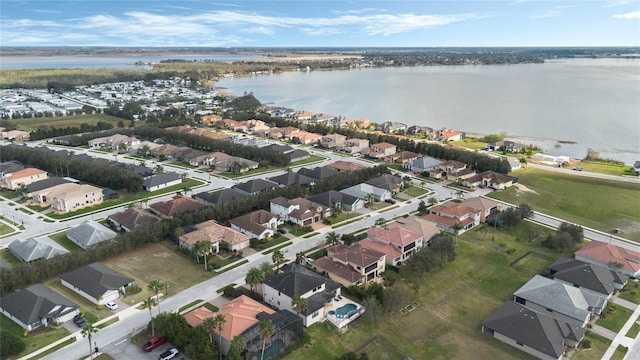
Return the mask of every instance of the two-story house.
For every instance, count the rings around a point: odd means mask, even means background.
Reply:
[[[361,285],[378,280],[385,269],[386,255],[381,252],[363,247],[357,243],[352,246],[346,246],[342,244],[337,244],[326,248],[327,255],[318,259],[313,262],[313,267],[319,270],[327,272],[328,277],[346,287],[354,285]]]
[[[327,207],[303,198],[287,199],[283,197],[278,197],[270,201],[270,212],[278,216],[285,221],[290,221],[296,224],[305,226],[320,222],[326,217],[332,216],[332,207]]]
[[[378,159],[381,159],[395,154],[397,149],[396,145],[391,144],[386,142],[379,143],[373,144],[368,148],[364,149],[362,152],[365,156]]]
[[[400,227],[390,229],[379,227],[375,227],[367,230],[367,238],[361,240],[356,243],[365,248],[386,254],[385,260],[389,264],[395,266],[409,258],[412,254],[420,249],[424,246],[424,239],[422,235]]]
[[[433,206],[429,210],[430,213],[424,216],[425,219],[431,221],[444,228],[448,231],[459,235],[467,231],[480,224],[482,211],[474,209],[470,207],[453,202],[447,202],[440,205]]]
[[[35,182],[43,180],[48,178],[47,172],[39,169],[33,168],[26,168],[24,169],[18,170],[3,176],[0,180],[0,186],[4,188],[11,190],[17,190],[21,185],[19,184],[29,185]]]
[[[325,148],[339,148],[344,146],[346,140],[346,136],[339,134],[327,134],[329,135],[323,135],[320,141],[320,146],[324,147]]]
[[[344,141],[344,145],[338,147],[338,150],[348,153],[353,154],[361,153],[365,149],[369,147],[370,143],[368,139],[351,138]]]
[[[236,230],[252,238],[263,239],[273,236],[279,225],[283,224],[283,221],[273,214],[264,210],[260,210],[229,220],[232,229]]]

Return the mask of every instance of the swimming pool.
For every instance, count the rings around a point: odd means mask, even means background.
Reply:
[[[337,318],[342,318],[347,317],[356,312],[357,312],[357,305],[356,305],[352,303],[348,303],[340,307],[335,310],[335,314]]]

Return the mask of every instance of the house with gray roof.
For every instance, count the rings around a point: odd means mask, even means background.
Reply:
[[[290,171],[284,173],[284,174],[272,177],[267,180],[274,182],[278,184],[282,187],[289,187],[297,185],[304,187],[312,186],[318,180],[314,178],[306,176],[305,175]]]
[[[299,149],[295,149],[292,151],[288,152],[284,154],[287,158],[290,163],[293,162],[304,160],[310,158],[311,154],[308,152],[304,150]]]
[[[46,179],[32,183],[27,185],[28,195],[36,191],[40,191],[51,187],[67,183],[72,182],[69,178],[51,177]]]
[[[143,181],[142,186],[143,190],[148,191],[154,191],[171,186],[181,184],[182,180],[181,176],[177,173],[173,172],[154,175],[148,178]]]
[[[524,285],[514,293],[514,301],[522,305],[531,310],[547,314],[547,315],[564,322],[584,327],[593,315],[599,315],[607,304],[607,298],[539,275],[536,275]]]
[[[333,190],[330,190],[325,192],[312,196],[308,198],[309,200],[327,207],[334,208],[338,207],[346,211],[355,211],[360,209],[365,206],[365,200],[359,198],[348,194]]]
[[[442,163],[441,161],[431,157],[427,156],[423,156],[416,159],[408,161],[403,167],[415,173],[420,173],[438,168]]]
[[[70,252],[52,239],[46,236],[42,236],[25,240],[15,240],[8,245],[8,247],[12,254],[24,262],[27,263],[41,259],[46,260],[50,259],[54,257]]]
[[[114,225],[117,230],[122,231],[129,232],[134,230],[137,226],[145,224],[152,224],[160,222],[162,220],[160,218],[144,210],[136,208],[129,208],[123,212],[112,214],[106,218]]]
[[[115,238],[117,233],[93,220],[87,220],[79,225],[66,231],[67,238],[77,245],[86,250],[89,247],[98,243]]]
[[[380,188],[364,183],[356,185],[340,190],[341,193],[353,196],[362,199],[366,202],[369,194],[373,195],[373,199],[379,202],[387,200],[392,198],[391,192],[385,189]]]
[[[262,284],[263,294],[264,301],[276,309],[282,309],[293,311],[293,307],[292,302],[294,297],[298,295],[307,300],[307,310],[298,315],[303,319],[303,324],[307,327],[317,322],[325,321],[329,314],[324,311],[331,307],[331,303],[337,299],[341,298],[341,288],[339,284],[297,264],[287,264],[282,267],[278,273],[264,280]],[[360,308],[356,315],[359,315],[364,309]],[[353,315],[353,320],[357,317]]]
[[[320,167],[311,168],[302,168],[298,170],[298,174],[300,174],[317,179],[318,180],[322,180],[336,176],[340,175],[340,172],[333,168],[325,166]]]
[[[232,229],[236,230],[252,238],[263,239],[273,236],[279,225],[285,223],[279,217],[264,210],[259,210],[230,220],[229,221]]]
[[[24,166],[20,163],[16,161],[8,161],[0,163],[0,177],[2,177],[8,174],[24,169]]]
[[[6,316],[27,331],[31,331],[39,327],[51,324],[62,323],[72,319],[75,315],[79,314],[79,306],[68,299],[41,284],[37,284],[22,290],[20,290],[6,296],[0,298],[0,312]]]
[[[404,181],[399,177],[394,175],[388,174],[384,174],[377,176],[365,181],[365,183],[370,185],[390,191],[392,193],[396,193],[402,190],[404,186]]]
[[[246,194],[236,191],[232,189],[226,189],[212,193],[206,192],[202,192],[191,196],[195,199],[208,205],[213,205],[227,202],[232,201],[236,201],[243,198],[247,196]]]
[[[114,301],[119,298],[120,294],[126,294],[126,287],[132,285],[134,280],[100,263],[96,262],[61,275],[60,277],[62,285],[70,289],[97,305],[102,305],[107,302]]]
[[[232,189],[242,194],[249,195],[257,194],[263,192],[275,189],[279,185],[271,181],[260,179],[254,179],[232,186]]]
[[[566,349],[576,347],[583,338],[586,330],[576,325],[559,320],[544,313],[538,313],[509,300],[489,316],[482,324],[482,332],[491,336],[509,345],[543,360],[558,360],[562,358]]]
[[[628,277],[619,272],[593,264],[570,258],[561,257],[549,266],[548,270],[555,280],[584,290],[593,292],[598,295],[604,296],[609,299],[615,290],[620,290],[625,286]]]

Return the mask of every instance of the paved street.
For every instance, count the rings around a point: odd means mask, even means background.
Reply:
[[[143,354],[139,349],[132,349],[128,339],[130,335],[148,323],[149,319],[148,311],[131,306],[118,312],[119,321],[99,331],[93,338],[103,352],[118,354],[117,358],[142,358]],[[185,304],[197,299],[211,301],[219,296],[217,290],[230,283],[243,284],[246,273],[249,269],[265,261],[271,262],[271,255],[257,253],[247,257],[248,263],[164,299],[161,303],[161,310],[168,312],[175,311]],[[0,240],[0,246],[4,246],[18,238],[22,239],[57,232],[80,223],[87,218],[102,219],[113,213],[123,211],[127,206],[121,205],[115,208],[104,210],[88,216],[64,221],[43,222],[43,215],[38,213],[28,215],[15,209],[23,205],[3,200],[0,204],[0,215],[20,223],[24,221],[25,231]],[[359,221],[340,227],[335,230],[339,234],[351,233],[361,229],[372,227],[377,219],[381,217],[389,220],[416,210],[420,200],[414,199],[407,202],[399,202],[388,211],[381,212],[371,212]],[[209,191],[220,188],[229,187],[235,183],[255,178],[263,178],[272,176],[285,172],[281,170],[267,175],[262,174],[237,180],[227,180],[204,173],[170,166],[162,163],[166,171],[176,171],[207,182],[204,186],[194,189],[194,192]],[[324,242],[327,232],[332,231],[331,227],[324,227],[318,230],[319,234],[308,239],[299,238],[293,239],[293,244],[283,249],[285,256],[290,260],[295,260],[296,253],[310,249]],[[76,332],[77,341],[66,347],[45,357],[45,359],[77,359],[87,355],[88,343]],[[639,248],[636,245],[616,236],[591,229],[584,228],[585,237],[596,240],[613,242],[622,246]],[[372,164],[362,159],[314,149],[311,152],[328,158],[320,163],[302,166],[321,166],[337,160],[346,160],[369,166]],[[427,185],[434,193],[430,195],[441,201],[455,196],[455,192],[441,183]],[[536,212],[531,220],[556,228],[563,220]],[[85,152],[92,156],[113,159],[113,155],[99,152],[73,149],[76,153]],[[490,189],[478,189],[464,197],[485,195]],[[168,200],[176,194],[169,194],[154,198],[151,202]],[[140,160],[127,159],[119,155],[118,161],[137,164]],[[636,346],[630,353],[640,353],[640,346]],[[147,166],[154,167],[156,162],[147,160]]]

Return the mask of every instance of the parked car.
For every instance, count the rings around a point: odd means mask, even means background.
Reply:
[[[160,360],[169,360],[175,358],[179,353],[179,351],[175,348],[171,348],[160,354]]]
[[[580,167],[576,167],[578,166],[572,168],[574,169],[571,169],[577,171],[581,171],[584,170]]]
[[[287,229],[285,228],[279,228],[277,231],[282,234],[286,234],[287,233]]]
[[[118,309],[118,305],[114,302],[107,302],[106,304],[105,302],[105,307],[106,307],[110,310],[114,311]]]
[[[392,199],[387,199],[384,201],[390,204],[395,204],[396,202],[396,200]]]
[[[77,316],[74,316],[73,320],[76,325],[80,327],[84,327],[87,324],[85,319],[80,315],[75,315]]]
[[[149,352],[166,342],[166,337],[162,336],[163,337],[156,337],[149,339],[149,341],[144,344],[142,348],[144,351]]]

